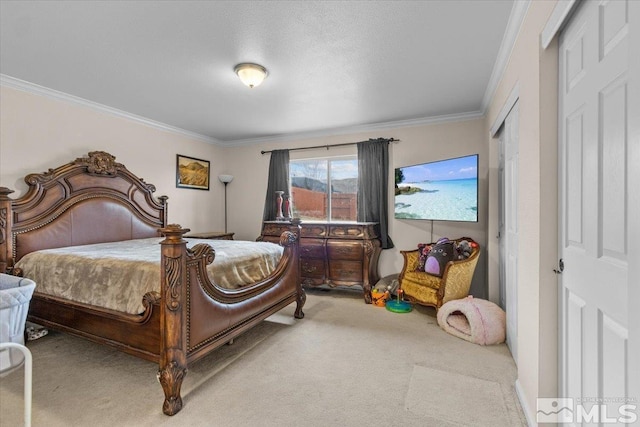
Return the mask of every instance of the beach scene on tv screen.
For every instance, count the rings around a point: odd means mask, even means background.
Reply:
[[[477,196],[478,182],[477,155],[469,156],[410,166],[395,169],[395,218],[404,219],[417,219],[463,221],[477,221],[478,194]]]

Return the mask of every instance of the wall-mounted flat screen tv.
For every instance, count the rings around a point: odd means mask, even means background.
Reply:
[[[395,168],[395,218],[406,219],[478,222],[478,154],[436,161],[404,167]]]

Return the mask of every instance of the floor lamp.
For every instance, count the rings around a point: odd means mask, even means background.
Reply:
[[[232,181],[234,177],[231,175],[222,174],[218,176],[219,180],[224,184],[224,192],[225,196],[224,207],[225,211],[224,215],[225,227],[224,231],[227,233],[227,185]]]

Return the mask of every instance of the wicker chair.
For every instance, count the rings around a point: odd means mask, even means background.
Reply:
[[[473,276],[480,252],[479,246],[475,245],[471,254],[468,258],[462,260],[450,261],[446,264],[442,278],[423,271],[416,271],[419,261],[419,250],[400,251],[404,258],[404,265],[399,277],[399,283],[405,297],[410,301],[418,304],[435,307],[437,311],[445,302],[466,297],[468,294]],[[454,241],[466,240],[473,243],[471,238],[461,238]]]

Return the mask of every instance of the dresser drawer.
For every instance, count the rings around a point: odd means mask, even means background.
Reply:
[[[325,237],[327,234],[327,225],[317,224],[304,224],[301,229],[301,237]]]
[[[356,224],[342,224],[338,225],[331,225],[329,229],[329,238],[341,238],[362,239],[364,236],[364,227],[360,225]]]
[[[362,262],[358,261],[338,261],[330,260],[329,265],[329,279],[336,281],[359,282],[363,281],[363,275]]]
[[[300,254],[301,258],[313,258],[324,259],[325,255],[325,239],[300,238]]]
[[[301,277],[305,277],[323,279],[325,276],[325,261],[322,259],[305,259],[300,260]]]
[[[264,224],[263,228],[262,235],[267,236],[276,236],[279,238],[282,232],[289,230],[291,226],[287,222],[282,224]]]
[[[327,252],[329,260],[348,260],[361,261],[363,258],[363,244],[358,241],[351,241],[329,240],[327,243]]]

